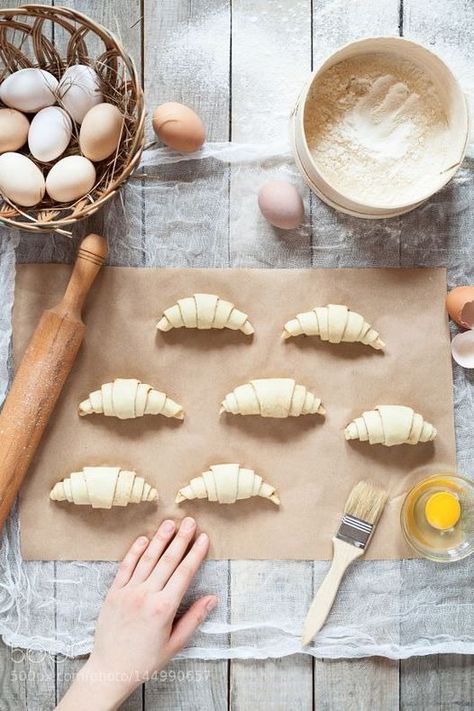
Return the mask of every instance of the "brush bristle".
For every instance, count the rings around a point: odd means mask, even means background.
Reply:
[[[376,524],[384,508],[387,498],[387,494],[384,490],[368,481],[361,481],[352,488],[345,505],[344,513],[348,514],[373,525]]]

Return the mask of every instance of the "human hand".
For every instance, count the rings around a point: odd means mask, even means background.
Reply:
[[[139,684],[164,667],[171,658],[181,650],[217,603],[216,596],[206,596],[196,601],[179,620],[175,621],[177,609],[193,578],[208,552],[209,540],[206,534],[201,533],[190,548],[196,529],[196,522],[191,518],[184,518],[177,532],[173,521],[165,520],[152,539],[141,537],[136,540],[121,563],[115,579],[102,607],[97,623],[94,647],[89,659],[58,707],[63,711],[88,707],[89,711],[93,709],[115,709]]]

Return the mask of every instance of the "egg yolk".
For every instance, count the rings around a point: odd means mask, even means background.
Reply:
[[[455,526],[459,520],[461,513],[461,508],[458,498],[450,492],[443,491],[432,494],[428,499],[425,505],[425,515],[428,522],[431,526],[439,530],[446,530]]]

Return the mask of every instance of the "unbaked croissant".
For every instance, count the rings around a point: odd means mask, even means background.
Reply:
[[[117,378],[114,382],[102,384],[101,389],[90,393],[88,398],[79,404],[78,412],[81,417],[94,413],[116,417],[120,419],[128,419],[140,417],[144,415],[163,415],[169,418],[173,417],[182,420],[184,416],[183,408],[164,393],[157,390],[150,385],[142,383],[138,380]]]
[[[195,328],[204,330],[225,328],[242,331],[246,335],[254,334],[254,329],[248,319],[247,314],[237,309],[233,303],[226,301],[215,295],[198,293],[190,297],[179,299],[176,304],[165,310],[162,317],[156,326],[158,330],[166,332],[174,328]]]
[[[222,504],[231,504],[238,500],[259,496],[270,500],[277,505],[281,503],[274,487],[263,481],[262,477],[250,469],[243,468],[238,464],[211,465],[210,469],[200,476],[190,480],[189,484],[178,491],[175,503],[180,503],[185,500],[204,499]]]
[[[149,485],[142,477],[137,476],[135,472],[123,470],[118,467],[84,467],[82,471],[71,473],[69,477],[55,484],[50,494],[50,499],[54,501],[66,501],[78,505],[89,505],[95,508],[109,509],[113,506],[125,506],[129,503],[152,502],[157,501],[158,497],[157,490]]]
[[[259,415],[263,417],[282,418],[310,414],[326,414],[321,404],[321,400],[307,390],[305,386],[297,384],[293,378],[268,378],[252,380],[248,383],[237,387],[224,398],[220,412],[228,412],[233,414],[250,415]]]
[[[295,318],[286,323],[282,334],[285,339],[303,334],[310,336],[318,336],[323,340],[331,343],[350,342],[361,342],[378,350],[384,348],[385,344],[380,338],[378,332],[359,314],[350,310],[344,305],[330,305],[322,307],[316,307],[310,311],[298,314]]]
[[[367,441],[371,444],[382,444],[386,446],[405,444],[414,444],[431,441],[436,437],[437,431],[432,424],[424,420],[423,416],[415,412],[411,407],[396,405],[379,405],[373,410],[364,412],[361,416],[353,420],[345,429],[345,439],[350,440],[358,439],[362,441]]]

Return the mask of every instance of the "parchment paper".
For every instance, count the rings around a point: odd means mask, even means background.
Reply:
[[[346,497],[356,481],[367,477],[387,488],[391,497],[367,554],[369,558],[399,558],[411,555],[401,536],[398,513],[407,489],[428,473],[456,468],[449,333],[445,310],[446,276],[445,269],[231,270],[134,269],[106,267],[90,294],[84,316],[87,326],[85,341],[21,493],[20,510],[22,553],[26,559],[119,559],[138,533],[152,533],[163,517],[196,516],[200,527],[211,535],[211,557],[237,559],[324,559],[332,557],[331,538],[337,530]],[[108,464],[135,470],[159,490],[160,503],[135,505],[104,511],[49,501],[49,491],[55,482],[86,465]],[[293,377],[323,399],[328,415],[276,420],[218,414],[223,395],[254,377]],[[79,419],[76,405],[92,391],[117,377],[134,377],[160,388],[185,407],[184,423],[157,416],[125,421],[96,415]],[[380,332],[387,345],[385,355],[361,344],[330,345],[317,338],[279,339],[283,324],[297,313],[325,303],[344,303],[363,314]],[[389,448],[344,440],[343,428],[351,419],[378,404],[408,404],[437,426],[439,434],[434,443]],[[176,490],[214,463],[237,462],[256,471],[278,488],[282,503],[279,509],[261,497],[223,506],[199,500],[175,506]],[[155,324],[164,309],[183,296],[201,291],[216,293],[249,314],[256,331],[254,338],[230,331],[174,330],[167,334],[156,333]],[[14,354],[17,362],[44,308],[52,306],[61,298],[71,269],[63,265],[23,265],[18,268],[14,321]]]

